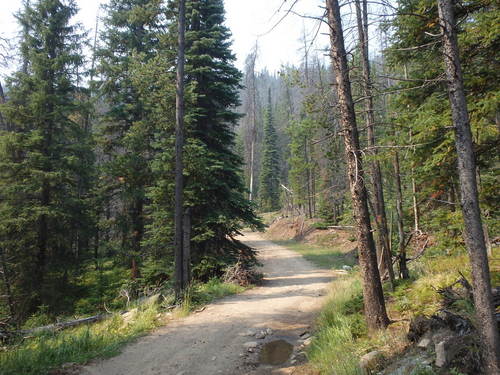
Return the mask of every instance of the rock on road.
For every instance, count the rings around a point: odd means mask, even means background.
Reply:
[[[263,374],[274,373],[269,367],[261,366],[249,360],[244,344],[250,341],[264,341],[245,336],[246,331],[272,328],[272,338],[287,338],[292,344],[296,344],[300,334],[309,329],[324,300],[327,288],[333,277],[330,271],[318,269],[295,252],[263,239],[260,234],[247,232],[240,240],[257,250],[259,259],[263,265],[264,281],[262,286],[256,287],[237,295],[229,296],[209,305],[201,312],[176,320],[131,344],[126,347],[121,354],[111,359],[96,361],[82,368],[81,375],[214,375]]]

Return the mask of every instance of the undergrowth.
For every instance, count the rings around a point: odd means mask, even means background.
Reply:
[[[156,327],[166,323],[166,315],[162,313],[165,305],[173,303],[172,295],[161,304],[149,304],[138,306],[133,311],[132,316],[126,319],[119,313],[114,314],[104,321],[58,332],[46,332],[38,334],[33,337],[22,340],[0,349],[0,375],[45,375],[67,363],[85,363],[94,358],[107,358],[118,354],[125,344],[149,332]],[[241,292],[246,288],[233,284],[224,283],[217,279],[212,279],[208,282],[203,284],[199,283],[191,286],[186,294],[183,303],[172,313],[174,317],[187,315],[192,311],[218,298]],[[32,323],[44,322],[43,312],[39,318],[33,317]]]
[[[356,276],[348,276],[334,282],[330,291],[329,298],[317,322],[318,329],[308,353],[308,357],[314,367],[322,373],[339,375],[362,374],[358,364],[359,360],[356,345],[356,339],[366,334],[366,326],[362,313],[362,304],[361,285]]]
[[[49,332],[41,333],[32,338],[27,339],[15,345],[0,353],[0,375],[42,375],[69,362],[76,363],[84,363],[93,358],[100,357],[109,357],[117,354],[125,344],[151,330],[161,323],[158,306],[151,305],[143,309],[139,310],[132,321],[127,324],[119,313],[115,314],[105,321],[88,326],[83,326],[59,332]]]
[[[185,292],[182,304],[175,312],[176,317],[186,316],[192,311],[217,299],[227,296],[243,292],[246,288],[237,284],[221,282],[219,278],[214,278],[205,283],[197,283],[190,286]]]
[[[303,243],[292,240],[285,241],[272,241],[278,244],[286,247],[301,254],[303,257],[319,267],[324,268],[332,268],[339,269],[346,265],[351,267],[355,265],[355,258],[345,253],[338,251],[328,246],[321,246]]]
[[[451,285],[463,275],[471,281],[469,261],[463,248],[457,247],[444,251],[442,246],[431,246],[419,260],[409,263],[411,279],[405,280],[396,280],[395,291],[385,290],[387,312],[394,322],[384,331],[368,334],[363,313],[363,303],[360,276],[356,268],[346,276],[333,281],[327,302],[318,318],[316,332],[308,352],[309,364],[323,374],[348,375],[357,375],[363,373],[359,366],[360,357],[366,353],[376,350],[382,353],[386,364],[398,359],[409,344],[406,337],[409,321],[414,317],[420,315],[430,316],[442,307],[442,301],[437,289]],[[330,246],[318,246],[292,241],[274,241],[299,253],[317,265],[324,268],[340,268],[344,265],[353,265],[345,255]],[[474,320],[474,311],[471,303],[465,300],[457,302],[450,308]],[[500,280],[498,260],[492,259],[492,284],[497,285]],[[415,374],[434,370],[426,368],[415,368]]]

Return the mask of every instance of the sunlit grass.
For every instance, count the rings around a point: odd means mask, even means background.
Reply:
[[[151,305],[139,310],[130,322],[126,323],[120,314],[115,314],[105,321],[88,326],[87,325],[59,332],[44,333],[32,338],[27,339],[15,346],[0,353],[0,375],[41,375],[46,374],[51,370],[57,368],[66,363],[84,363],[92,358],[101,357],[108,357],[118,354],[120,349],[128,342],[150,331],[161,323],[161,317],[158,305]]]
[[[355,258],[351,255],[336,250],[330,246],[322,246],[311,244],[298,242],[293,240],[286,241],[272,241],[278,244],[286,247],[301,254],[303,257],[319,267],[331,269],[331,268],[338,269],[345,265],[351,266],[351,267],[355,265]]]
[[[147,333],[166,322],[165,316],[162,312],[162,307],[157,303],[137,307],[137,312],[126,322],[121,314],[117,313],[104,321],[59,332],[49,332],[41,334],[5,348],[0,353],[0,375],[44,375],[66,363],[85,363],[94,358],[104,358],[117,355],[124,346],[131,341]],[[214,300],[225,296],[241,292],[246,289],[238,285],[225,283],[217,279],[213,279],[203,284],[194,284],[187,292],[183,302],[174,312],[173,317],[181,317],[186,316],[194,310]]]
[[[356,343],[356,338],[366,334],[366,326],[361,312],[362,308],[361,285],[355,276],[349,276],[333,282],[328,299],[317,322],[317,330],[308,353],[308,357],[312,365],[323,374],[349,375],[362,374],[358,364],[359,358]]]
[[[174,312],[175,317],[184,317],[194,310],[215,300],[226,296],[241,293],[248,288],[232,283],[225,283],[216,278],[214,278],[205,283],[197,283],[190,286],[184,294],[182,303]]]

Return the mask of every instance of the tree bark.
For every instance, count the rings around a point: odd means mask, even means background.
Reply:
[[[363,0],[363,9],[361,9],[360,0],[356,0],[356,9],[359,46],[361,51],[361,60],[363,75],[362,82],[365,108],[364,108],[369,150],[373,159],[370,164],[374,192],[373,192],[375,215],[375,219],[378,235],[378,256],[381,267],[379,271],[381,275],[388,274],[390,284],[392,291],[394,288],[394,273],[392,265],[392,257],[390,251],[385,205],[380,164],[376,158],[378,153],[376,146],[375,133],[374,129],[375,125],[375,120],[373,104],[372,83],[370,72],[368,44],[368,36],[367,1]]]
[[[5,290],[6,294],[10,317],[11,320],[15,319],[15,308],[11,285],[10,276],[8,268],[6,259],[4,254],[4,250],[0,248],[0,262],[2,278],[5,286]]]
[[[399,154],[396,150],[393,161],[395,174],[396,190],[396,200],[397,220],[399,243],[398,249],[399,261],[399,277],[403,279],[409,279],[409,271],[407,266],[407,262],[405,238],[403,216],[403,209],[402,205],[403,199],[400,173]]]
[[[308,140],[307,135],[304,140],[304,156],[307,167],[306,166],[306,171],[307,193],[308,216],[311,220],[313,216],[312,209],[311,185],[311,175],[309,159],[308,144]]]
[[[479,204],[476,176],[476,164],[466,100],[459,54],[454,11],[451,0],[438,0],[438,8],[441,28],[443,35],[443,55],[445,64],[452,118],[455,129],[455,140],[458,159],[458,167],[461,195],[461,203],[465,226],[464,237],[469,254],[472,271],[473,293],[477,319],[477,326],[482,343],[485,373],[491,375],[500,373],[499,353],[500,347],[498,328],[494,313],[493,300],[491,289],[488,260]]]
[[[144,200],[141,198],[137,198],[132,201],[131,213],[130,214],[132,221],[132,247],[133,251],[132,258],[132,270],[131,274],[133,279],[138,278],[140,274],[139,271],[139,266],[137,262],[141,254],[142,245],[141,244],[143,238],[144,232],[144,223],[143,216]]]
[[[345,154],[351,193],[358,240],[359,260],[363,277],[363,291],[365,311],[365,317],[370,330],[384,328],[390,323],[386,312],[383,291],[377,264],[376,251],[372,233],[362,163],[362,156],[359,145],[359,136],[356,121],[345,48],[338,0],[326,0],[326,5],[330,30],[331,58],[336,80],[336,86],[340,115],[340,122],[342,129],[345,147]]]
[[[183,221],[183,266],[184,282],[183,289],[187,288],[191,279],[191,246],[190,240],[191,242],[191,209],[188,207],[185,211]]]
[[[185,0],[179,0],[178,7],[178,45],[176,95],[176,129],[175,134],[176,136],[175,143],[175,203],[174,222],[175,230],[175,250],[174,254],[175,262],[175,293],[177,298],[181,297],[183,287],[186,283],[183,267],[183,231],[184,199],[183,192],[184,186],[183,167],[184,129],[184,79],[185,57]]]
[[[251,139],[250,162],[249,194],[249,200],[252,201],[255,199],[254,193],[255,175],[255,148],[257,140],[256,109],[257,104],[256,99],[257,94],[255,70],[255,66],[258,53],[258,47],[256,42],[254,54],[253,52],[251,63],[252,91],[251,101],[252,125],[250,133]]]

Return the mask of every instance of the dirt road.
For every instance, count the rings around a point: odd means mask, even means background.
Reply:
[[[256,354],[249,353],[244,344],[252,341],[260,343],[283,337],[296,346],[300,334],[308,330],[322,304],[327,287],[332,278],[332,273],[315,267],[296,253],[265,240],[258,233],[245,233],[243,241],[258,250],[259,258],[264,265],[262,271],[265,277],[263,285],[234,296],[230,296],[210,305],[203,311],[173,322],[149,335],[130,345],[117,357],[91,364],[83,368],[82,375],[198,375],[279,374],[292,373],[283,368],[290,367],[290,361],[280,366],[258,365]],[[244,336],[250,330],[258,330],[272,328],[272,335],[260,340],[254,337]]]

